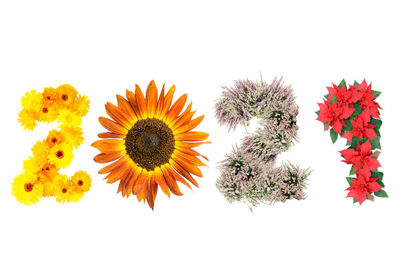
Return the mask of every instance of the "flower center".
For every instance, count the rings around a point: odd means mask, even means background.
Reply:
[[[63,194],[67,193],[67,189],[65,188],[63,188],[62,191]]]
[[[60,150],[56,152],[56,157],[60,159],[63,158],[64,154],[62,150]]]
[[[42,112],[46,114],[47,112],[48,114],[48,108],[46,107],[45,106],[42,110]]]
[[[24,188],[26,192],[31,192],[33,189],[33,184],[31,183],[25,183]]]
[[[64,94],[63,94],[61,98],[62,98],[63,101],[67,101],[68,99],[68,95]]]
[[[152,118],[154,119],[146,119],[137,121],[129,131],[125,139],[126,152],[137,165],[149,171],[153,170],[157,167],[169,162],[169,160],[175,148],[175,140],[171,129],[162,120]]]
[[[77,184],[80,186],[83,186],[84,182],[81,180],[79,180]]]

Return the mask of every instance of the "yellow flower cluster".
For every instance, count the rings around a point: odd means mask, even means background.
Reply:
[[[81,117],[86,115],[88,111],[90,102],[86,96],[79,95],[75,88],[68,84],[64,84],[55,89],[53,88],[45,88],[43,92],[39,93],[35,90],[26,93],[21,100],[22,110],[19,114],[19,121],[25,129],[32,130],[36,126],[38,121],[49,123],[55,121],[59,122],[59,129],[50,131],[46,139],[42,141],[38,141],[32,148],[32,155],[29,159],[24,161],[23,166],[24,172],[16,177],[12,185],[12,193],[20,203],[27,205],[36,204],[41,197],[47,197],[54,196],[59,203],[79,201],[83,197],[84,193],[89,191],[91,186],[91,178],[86,172],[78,171],[70,178],[65,175],[60,174],[59,170],[65,168],[70,165],[73,157],[73,149],[79,147],[84,141],[81,125]]]

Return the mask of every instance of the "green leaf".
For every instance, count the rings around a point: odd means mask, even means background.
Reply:
[[[327,94],[323,96],[325,97],[323,98],[328,99],[329,98],[329,94]]]
[[[380,178],[376,180],[377,183],[383,187],[385,187],[384,183],[382,182],[382,178]]]
[[[336,103],[337,105],[337,100],[336,96],[333,96],[329,102],[331,104]]]
[[[354,81],[354,83],[355,86],[358,85],[360,84],[356,81]]]
[[[317,111],[315,112],[319,117],[320,112],[321,111]]]
[[[388,196],[386,192],[382,189],[378,190],[380,191],[374,192],[374,195],[377,197],[387,198]]]
[[[341,88],[344,86],[347,90],[346,82],[345,79],[341,79],[343,80],[339,83],[338,87]]]
[[[353,130],[353,127],[351,121],[348,119],[346,120],[345,121],[346,126],[342,128],[341,137],[344,133],[345,132]]]
[[[350,175],[355,175],[357,171],[355,170],[353,170],[353,166],[352,166],[350,171],[349,174]]]
[[[357,201],[354,197],[353,199],[353,203],[357,203]]]
[[[362,110],[359,104],[357,103],[359,102],[353,104],[355,108],[355,115],[358,115],[362,113]]]
[[[378,136],[376,137],[371,140],[370,139],[371,147],[372,150],[377,149],[381,149],[380,140],[380,136]]]
[[[375,95],[376,96],[372,99],[374,100],[381,95],[381,92],[379,91],[371,90],[371,94]]]
[[[352,177],[346,177],[346,179],[350,186],[353,185],[352,179],[353,180],[356,178]]]
[[[383,173],[376,170],[374,170],[373,172],[372,170],[371,177],[374,178],[383,178]]]
[[[330,131],[330,136],[333,144],[334,143],[337,141],[338,137],[338,133],[333,130],[333,128],[331,128]]]
[[[356,149],[358,144],[360,143],[361,139],[356,136],[354,136],[351,141],[351,148]]]

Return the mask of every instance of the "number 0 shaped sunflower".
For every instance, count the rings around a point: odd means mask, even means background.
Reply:
[[[198,183],[191,174],[202,178],[202,174],[198,166],[206,166],[198,157],[208,158],[196,152],[193,148],[205,143],[209,135],[203,132],[191,131],[200,124],[205,115],[192,119],[195,111],[191,111],[192,106],[191,102],[182,113],[187,99],[187,94],[182,95],[176,102],[172,104],[175,86],[170,87],[166,95],[164,85],[159,96],[155,82],[151,81],[144,96],[139,86],[136,85],[135,94],[127,89],[125,98],[117,94],[118,107],[108,102],[105,106],[107,114],[112,118],[99,117],[99,123],[110,132],[99,133],[99,137],[104,139],[95,142],[91,145],[101,152],[93,160],[98,163],[106,163],[113,162],[100,170],[98,174],[106,174],[107,183],[113,183],[119,181],[118,193],[121,192],[123,196],[129,197],[133,193],[139,201],[145,201],[153,210],[158,187],[169,197],[171,192],[176,195],[182,195],[177,183],[177,180],[190,188],[189,182],[198,187]]]

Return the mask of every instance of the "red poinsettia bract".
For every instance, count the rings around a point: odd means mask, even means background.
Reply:
[[[359,170],[365,167],[369,170],[374,170],[379,167],[381,166],[377,159],[373,157],[373,155],[371,149],[371,145],[369,140],[368,140],[361,145],[359,144],[358,143],[356,149],[352,149],[352,148],[340,151],[344,158],[346,159],[342,161],[348,164],[353,164],[353,169],[355,170]]]
[[[360,170],[356,173],[357,177],[356,179],[351,180],[352,184],[352,185],[345,190],[349,191],[347,197],[352,197],[356,199],[359,203],[360,205],[368,198],[372,200],[374,197],[370,194],[378,191],[383,188],[382,187],[381,185],[376,182],[379,178],[372,178],[371,176],[371,172],[366,168]]]
[[[335,101],[332,105],[328,101],[324,100],[324,104],[319,103],[320,111],[317,120],[322,121],[320,122],[326,123],[333,128],[335,132],[339,133],[341,132],[343,127],[346,125],[344,120],[350,117],[352,113],[353,113],[355,109],[345,105],[341,106],[339,106]]]

